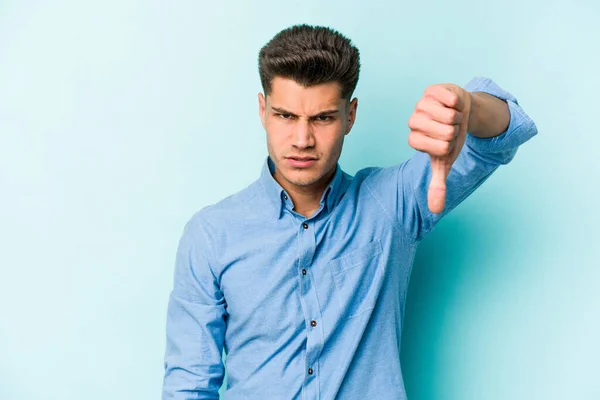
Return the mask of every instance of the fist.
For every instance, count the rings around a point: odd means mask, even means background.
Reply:
[[[471,107],[471,94],[459,86],[452,84],[439,84],[430,86],[426,89],[422,98],[417,102],[414,113],[410,117],[408,124],[410,131],[408,142],[410,146],[419,151],[429,154],[431,161],[431,167],[432,175],[428,190],[428,207],[432,213],[441,213],[444,209],[446,194],[446,179],[465,142]]]

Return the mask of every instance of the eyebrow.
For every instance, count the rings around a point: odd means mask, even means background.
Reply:
[[[337,109],[330,109],[321,112],[315,115],[311,116],[311,118],[322,116],[339,112],[339,110]],[[282,114],[288,114],[297,117],[295,114],[282,108],[276,107],[271,107],[272,110]]]

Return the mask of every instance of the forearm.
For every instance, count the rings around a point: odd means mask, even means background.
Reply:
[[[470,92],[471,98],[471,108],[467,131],[472,135],[481,138],[491,138],[499,135],[507,130],[510,122],[510,112],[506,101],[484,92]]]

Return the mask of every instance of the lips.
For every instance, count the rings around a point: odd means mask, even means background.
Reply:
[[[288,157],[287,160],[290,166],[291,166],[295,168],[308,168],[315,164],[317,159],[312,157]]]
[[[293,156],[291,157],[287,157],[287,158],[299,161],[305,161],[316,160],[316,158],[312,157],[297,157]]]

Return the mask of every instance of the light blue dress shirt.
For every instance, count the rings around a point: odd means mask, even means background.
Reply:
[[[443,214],[431,214],[427,204],[430,163],[428,154],[418,152],[401,164],[383,168],[371,167],[362,169],[352,177],[339,167],[321,199],[319,208],[309,219],[295,212],[291,198],[272,176],[274,165],[268,156],[265,160],[261,176],[246,188],[194,214],[185,226],[177,251],[173,288],[168,306],[163,399],[217,399],[225,370],[221,352],[225,349],[228,383],[225,395],[226,400],[279,399],[406,399],[400,361],[401,339],[407,288],[417,244],[433,229],[437,222],[483,183],[499,166],[512,161],[518,147],[537,133],[535,124],[518,104],[517,99],[488,78],[474,78],[464,88],[469,91],[486,92],[509,102],[510,122],[506,132],[488,140],[469,135],[447,179],[446,205]]]

